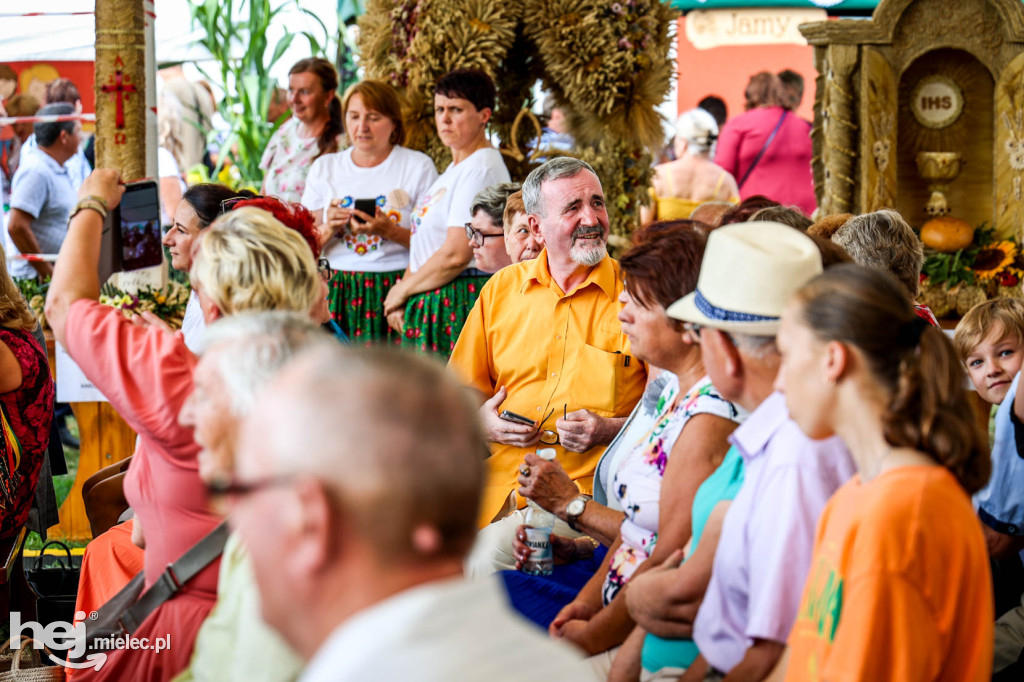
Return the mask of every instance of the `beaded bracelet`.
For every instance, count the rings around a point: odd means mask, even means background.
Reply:
[[[102,219],[106,219],[108,212],[105,202],[90,195],[80,200],[75,207],[69,217],[69,223],[77,214],[83,210],[90,209],[96,211],[100,215]]]
[[[89,194],[91,195],[87,195],[80,200],[80,203],[89,200],[97,202],[102,205],[104,209],[109,209],[108,203],[103,197],[96,195]]]

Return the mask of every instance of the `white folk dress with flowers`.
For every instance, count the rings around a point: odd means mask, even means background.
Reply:
[[[373,167],[359,167],[352,161],[352,148],[337,153],[323,155],[314,162],[308,175],[301,203],[312,211],[323,211],[332,200],[339,200],[342,208],[354,208],[355,200],[373,198],[384,213],[403,228],[409,229],[413,207],[438,177],[434,162],[425,154],[396,145],[384,161]],[[374,235],[354,235],[347,226],[342,234],[328,243],[324,250],[333,270],[351,272],[388,272],[406,269],[410,253],[405,247]]]
[[[690,418],[698,414],[710,414],[740,423],[745,415],[737,407],[720,396],[706,375],[682,394],[677,376],[671,375],[657,403],[654,426],[633,448],[632,453],[625,459],[613,478],[611,492],[626,515],[620,529],[621,544],[611,558],[602,593],[604,605],[608,605],[641,564],[651,555],[657,542],[662,482],[669,457],[677,439]]]
[[[303,138],[298,136],[299,121],[295,118],[289,118],[274,134],[268,143],[260,162],[260,166],[264,171],[264,194],[291,202],[299,202],[302,198],[308,172],[319,151],[317,137]]]

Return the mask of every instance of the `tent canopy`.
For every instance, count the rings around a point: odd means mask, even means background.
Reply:
[[[0,11],[3,30],[0,36],[0,62],[49,61],[95,61],[94,0],[48,0],[39,14],[28,16],[11,16],[30,8],[20,7],[15,3],[2,3]],[[161,63],[209,59],[209,53],[195,43],[199,32],[193,29],[187,2],[156,2],[157,20],[155,26],[157,60]]]
[[[39,14],[28,16],[13,16],[25,11],[11,2],[0,2],[0,62],[53,61],[95,61],[94,0],[46,0],[44,10]],[[211,54],[197,42],[202,35],[201,29],[193,26],[188,2],[180,0],[162,0],[155,3],[155,47],[157,64],[211,60]],[[337,0],[300,0],[301,5],[317,14],[330,32],[337,29]],[[293,11],[283,14],[279,31],[282,35],[287,27],[294,31],[306,29],[317,32],[311,19]],[[285,72],[294,61],[308,55],[308,44],[297,39],[283,60]],[[273,46],[280,35],[267,35]],[[282,4],[285,0],[272,0],[274,6]],[[307,50],[306,54],[299,54],[299,50]]]

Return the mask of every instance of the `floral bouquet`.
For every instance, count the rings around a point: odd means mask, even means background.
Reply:
[[[151,312],[165,322],[173,329],[180,329],[190,293],[187,287],[176,281],[170,281],[166,287],[159,289],[148,286],[140,288],[136,294],[129,294],[108,283],[101,288],[100,303],[118,308],[127,319],[145,312]]]
[[[983,224],[976,232],[973,242],[966,247],[952,253],[942,253],[926,249],[926,257],[921,275],[920,302],[928,306],[937,317],[963,316],[975,305],[988,299],[1000,297],[1024,297],[1021,287],[1021,278],[1024,271],[1024,254],[1017,240],[997,240],[993,230]]]

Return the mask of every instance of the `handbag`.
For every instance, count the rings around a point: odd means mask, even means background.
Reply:
[[[144,591],[144,572],[140,572],[123,588],[97,611],[95,619],[91,615],[84,621],[86,628],[86,647],[81,656],[71,658],[76,662],[83,662],[89,654],[116,649],[114,640],[129,635],[162,604],[172,597],[195,576],[221,555],[230,531],[225,520],[183,554],[178,560],[168,566],[152,586]]]
[[[790,110],[784,110],[775,127],[750,165],[738,183],[738,188],[741,188],[749,177],[775,138],[777,134],[788,114]]]
[[[54,540],[43,545],[35,566],[26,572],[26,580],[36,600],[37,621],[44,626],[57,621],[72,623],[79,583],[80,568],[74,567],[70,548],[62,542]],[[46,549],[52,545],[62,547],[67,558],[45,554]],[[47,559],[56,559],[56,565],[47,565]]]
[[[6,642],[0,650],[0,659],[9,653],[13,654],[10,669],[0,673],[0,682],[62,682],[65,678],[65,671],[63,667],[43,664],[40,659],[39,652],[35,647],[23,647],[16,650],[11,649],[13,638]],[[22,668],[26,648],[28,652],[29,666]],[[29,643],[36,645],[35,641],[25,637],[20,637],[22,644]]]

